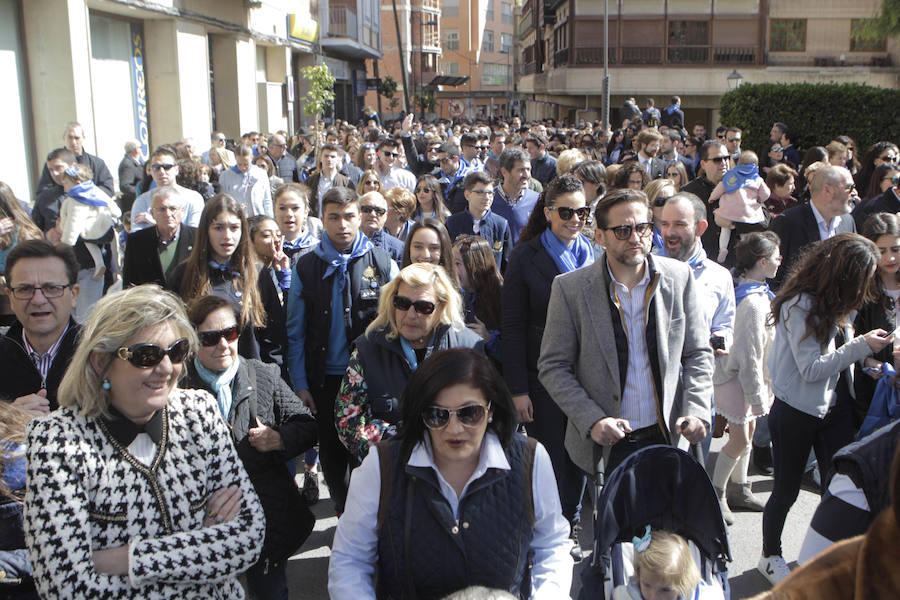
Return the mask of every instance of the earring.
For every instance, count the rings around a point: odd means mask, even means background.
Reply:
[[[488,419],[488,423],[492,423],[493,422],[493,418],[491,415]]]
[[[102,389],[106,390],[110,390],[111,389],[111,385],[108,379],[104,379],[101,385]]]

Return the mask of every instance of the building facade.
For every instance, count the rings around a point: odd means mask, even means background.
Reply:
[[[326,56],[325,61],[336,81],[335,86],[334,118],[355,122],[360,117],[367,89],[366,80],[368,61],[374,62],[382,57],[382,37],[380,0],[310,0],[319,3],[319,13],[324,33],[320,43]]]
[[[717,125],[720,97],[729,90],[729,76],[736,70],[743,81],[752,83],[853,82],[892,88],[900,87],[900,52],[896,39],[876,44],[855,42],[851,34],[861,20],[877,13],[882,0],[862,0],[853,3],[837,0],[609,0],[608,36],[612,125],[618,125],[617,110],[628,96],[656,98],[658,106],[668,104],[670,95],[680,95],[687,123],[701,121],[710,126]],[[605,0],[524,0],[516,34],[522,46],[522,76],[518,88],[526,99],[527,118],[595,119],[600,117],[603,74],[604,25]]]
[[[9,184],[20,199],[31,200],[47,152],[61,146],[65,123],[78,120],[86,130],[85,150],[104,158],[114,175],[126,140],[135,138],[142,142],[145,158],[155,145],[192,137],[199,152],[208,148],[211,132],[221,130],[233,139],[248,131],[293,131],[311,119],[302,113],[302,98],[307,90],[299,69],[325,60],[337,77],[338,115],[353,113],[362,100],[365,68],[362,57],[380,56],[380,16],[376,0],[357,1],[359,20],[344,13],[355,28],[340,30],[326,0],[36,0],[0,0],[0,79],[10,86],[0,100],[14,151],[7,153],[1,180]]]

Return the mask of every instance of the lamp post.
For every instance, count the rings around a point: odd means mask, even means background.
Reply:
[[[729,90],[733,90],[738,88],[742,84],[743,80],[743,76],[735,69],[726,77]]]

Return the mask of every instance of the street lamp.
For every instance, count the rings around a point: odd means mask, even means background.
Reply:
[[[726,77],[729,90],[733,90],[738,88],[742,84],[743,80],[743,76],[735,69]]]

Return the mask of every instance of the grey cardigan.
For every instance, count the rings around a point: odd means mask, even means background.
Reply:
[[[872,354],[864,336],[853,337],[853,327],[844,327],[844,335],[847,342],[839,348],[835,348],[835,338],[839,327],[833,327],[826,344],[822,346],[812,334],[807,335],[806,318],[812,302],[808,295],[802,294],[795,299],[787,302],[781,306],[775,337],[768,361],[775,396],[795,409],[822,419],[836,400],[835,388],[841,371]]]

